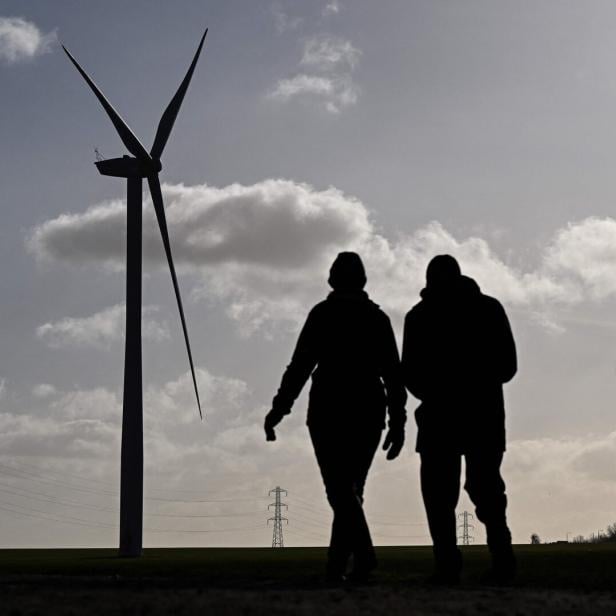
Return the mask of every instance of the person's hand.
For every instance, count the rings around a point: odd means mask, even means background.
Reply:
[[[264,424],[264,428],[266,436],[266,441],[276,441],[276,434],[274,429],[277,424],[282,420],[283,415],[273,410],[269,410],[271,411],[266,415]]]
[[[405,433],[404,428],[397,427],[395,428],[389,428],[383,444],[383,450],[387,451],[387,460],[393,460],[399,455],[403,447],[405,439]]]

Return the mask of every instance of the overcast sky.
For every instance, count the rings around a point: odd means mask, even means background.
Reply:
[[[147,192],[144,201],[144,371],[146,442],[146,545],[268,545],[267,492],[278,484],[289,491],[288,545],[326,542],[329,514],[305,427],[305,396],[281,426],[277,443],[265,443],[260,426],[308,309],[327,293],[327,270],[337,251],[358,250],[367,264],[369,294],[391,315],[400,340],[402,315],[418,300],[427,262],[436,253],[451,252],[485,291],[504,302],[518,342],[520,372],[506,390],[509,447],[504,466],[514,540],[527,543],[532,532],[551,540],[597,531],[616,520],[616,358],[614,353],[616,293],[616,7],[611,1],[542,1],[276,0],[146,1],[90,3],[3,0],[0,9],[1,148],[0,305],[0,546],[116,545],[123,352],[125,215],[124,182],[96,173],[94,147],[109,158],[126,153],[106,115],[58,46],[62,41],[86,68],[146,146],[151,144],[158,120],[184,74],[205,26],[210,28],[205,48],[163,159],[161,177],[206,418],[199,421],[171,285]],[[418,485],[414,422],[409,422],[407,450],[393,463],[379,455],[368,484],[367,506],[378,543],[425,543],[429,540]],[[476,525],[476,542],[485,542],[483,530]],[[465,496],[458,510],[473,509]],[[418,402],[409,398],[409,416]]]

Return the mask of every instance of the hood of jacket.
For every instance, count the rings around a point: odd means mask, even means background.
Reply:
[[[362,303],[378,309],[379,305],[372,301],[366,291],[362,290],[333,290],[327,295],[326,302],[328,302]]]
[[[429,302],[443,302],[472,300],[478,298],[481,294],[480,287],[474,279],[465,275],[461,275],[454,285],[440,286],[426,286],[420,293],[422,300]]]

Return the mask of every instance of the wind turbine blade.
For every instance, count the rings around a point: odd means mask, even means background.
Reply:
[[[203,418],[197,385],[192,355],[181,297],[171,251],[166,218],[158,174],[152,174],[147,177],[153,204],[157,219],[170,271],[176,297],[191,370],[193,383],[197,401],[200,417]]]
[[[111,120],[122,141],[130,153],[142,161],[151,162],[150,155],[131,130],[92,80],[67,49],[62,45],[63,50],[77,69],[94,93],[104,108],[107,114]]]
[[[177,91],[161,117],[151,152],[152,159],[158,160],[161,156],[175,122],[178,113],[189,85],[197,62],[207,34],[208,29],[206,29],[201,39],[191,64],[186,74]]]

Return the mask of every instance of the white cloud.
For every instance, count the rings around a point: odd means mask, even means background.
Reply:
[[[276,2],[271,5],[270,9],[273,17],[275,26],[278,33],[281,34],[288,31],[296,30],[302,24],[302,18],[289,16],[283,9],[280,3]]]
[[[340,69],[351,70],[357,66],[362,52],[352,44],[351,41],[336,37],[324,36],[319,36],[310,39],[305,43],[301,63],[303,65],[323,71],[331,71]]]
[[[64,214],[35,228],[27,243],[29,249],[39,258],[52,258],[60,261],[64,260],[74,262],[103,262],[116,268],[123,266],[126,241],[125,201],[113,200],[88,209],[85,214]]]
[[[322,8],[322,16],[327,17],[339,14],[341,7],[340,3],[336,0],[331,0]]]
[[[157,409],[155,415],[151,418],[153,424],[162,425],[181,423],[185,424],[194,423],[197,416],[197,410],[191,374],[187,372],[174,381],[168,382],[161,387],[153,386],[146,389],[144,397],[146,406]],[[208,421],[224,412],[225,417],[217,417],[223,424],[251,409],[246,409],[246,403],[249,399],[250,390],[245,382],[237,379],[213,375],[206,370],[200,369],[195,372],[199,389],[203,401],[202,406]]]
[[[125,307],[122,303],[102,310],[87,317],[77,318],[67,317],[55,322],[49,322],[38,327],[36,331],[37,336],[53,348],[57,348],[73,346],[78,347],[109,348],[111,344],[123,340],[125,327]],[[158,312],[158,307],[146,306],[143,309],[142,334],[145,339],[159,342],[169,338],[169,332],[166,324],[153,319],[152,315]]]
[[[149,480],[149,489],[167,489],[198,484],[197,478],[215,477],[222,473],[246,473],[251,481],[267,463],[267,450],[262,427],[266,408],[255,403],[252,393],[244,381],[213,374],[201,367],[196,371],[205,419],[200,422],[189,372],[163,385],[148,385],[144,392],[144,423],[145,459]],[[118,465],[122,410],[122,397],[118,392],[101,387],[90,389],[56,392],[52,400],[41,400],[32,409],[12,408],[0,413],[0,461],[34,458],[42,459],[58,471],[70,471],[77,464],[92,474],[114,474]],[[287,423],[289,440],[279,449],[280,463],[289,464],[298,457],[311,454],[309,444],[304,442],[298,449],[293,430],[304,430],[301,420]],[[234,485],[230,491],[237,497],[242,486]],[[211,478],[208,482],[210,490],[214,482]],[[260,481],[268,483],[267,476]]]
[[[330,113],[337,114],[346,107],[356,104],[358,97],[358,91],[356,85],[347,77],[337,77],[331,78],[318,75],[298,74],[292,78],[280,80],[269,94],[270,99],[282,102],[287,102],[294,98],[300,98],[309,103],[313,101],[323,104],[324,108]]]
[[[203,422],[199,420],[189,372],[163,385],[149,385],[144,392],[145,540],[148,545],[175,545],[187,538],[194,546],[226,543],[263,545],[271,531],[264,526],[269,501],[267,494],[276,482],[291,483],[287,478],[298,472],[307,490],[310,483],[320,489],[320,482],[301,411],[286,421],[279,433],[283,438],[275,444],[266,444],[262,426],[266,408],[257,402],[246,384],[241,380],[214,375],[198,367],[197,376],[205,414]],[[0,476],[5,504],[14,504],[25,510],[37,508],[59,518],[75,516],[84,522],[61,535],[65,527],[48,519],[39,537],[37,525],[28,526],[29,518],[20,518],[19,526],[28,528],[40,545],[79,545],[95,537],[104,544],[114,540],[112,532],[117,524],[121,423],[121,395],[118,391],[100,388],[57,392],[52,400],[35,400],[32,408],[4,407],[0,413]],[[14,540],[13,522],[3,510],[0,514],[0,540],[6,543]],[[232,535],[212,531],[226,527],[248,528]],[[36,489],[35,506],[27,497]],[[274,460],[278,469],[273,476],[271,465]],[[100,531],[100,522],[111,531]],[[220,504],[206,499],[223,499]],[[222,517],[208,519],[217,513]]]
[[[165,384],[146,387],[144,399],[144,427],[147,497],[161,496],[169,502],[146,501],[146,527],[181,528],[204,528],[210,522],[168,518],[164,521],[148,515],[159,513],[198,514],[230,511],[227,505],[206,507],[180,501],[184,499],[225,498],[238,499],[266,494],[277,482],[293,491],[291,495],[316,502],[325,507],[323,492],[300,407],[279,426],[277,443],[265,443],[262,426],[265,411],[242,380],[215,375],[198,368],[198,379],[206,415],[204,422],[198,420],[189,373]],[[29,478],[54,472],[64,478],[61,486],[44,479],[32,489],[86,505],[99,499],[86,490],[99,489],[97,477],[106,482],[101,499],[105,507],[118,507],[116,499],[120,441],[121,395],[105,388],[57,392],[52,401],[31,409],[11,409],[0,414],[0,462],[18,469],[25,463]],[[509,495],[509,516],[517,541],[524,541],[533,531],[548,539],[562,537],[568,530],[586,534],[613,521],[610,504],[616,497],[616,432],[604,435],[518,440],[510,442],[503,467]],[[417,458],[411,451],[410,443],[398,463],[385,463],[382,452],[378,453],[368,488],[368,507],[383,511],[376,502],[390,502],[389,515],[404,517],[404,522],[423,522],[417,482]],[[269,500],[257,505],[251,502],[234,504],[231,511],[249,511],[261,523]],[[177,535],[163,534],[154,539],[168,544],[177,542]],[[13,484],[28,488],[30,479],[21,478]],[[83,479],[74,484],[70,477],[75,473],[94,482]],[[329,515],[323,517],[323,533],[325,538]],[[81,492],[65,491],[71,483]],[[93,519],[89,512],[71,513]],[[109,523],[116,524],[117,516],[109,514]],[[385,530],[375,523],[375,535]],[[208,541],[207,536],[194,536],[197,541]],[[79,528],[74,531],[77,543],[81,538]],[[413,534],[424,533],[424,529],[413,529]],[[220,520],[213,527],[225,527]],[[468,506],[464,497],[460,507]],[[477,528],[478,541],[482,530]]]
[[[234,184],[221,188],[207,186],[163,185],[173,253],[177,263],[192,266],[211,266],[225,263],[262,266],[286,270],[302,268],[313,262],[323,247],[334,247],[371,232],[372,228],[366,208],[358,201],[334,188],[317,191],[308,185],[282,180],[267,180],[248,186]],[[124,260],[124,245],[116,240],[125,227],[125,204],[120,201],[111,201],[93,207],[80,214],[61,215],[34,228],[27,239],[27,247],[38,259],[60,261],[76,264],[86,261],[121,266]],[[146,260],[164,265],[164,257],[153,211],[149,204],[144,209],[144,256]]]
[[[61,392],[49,385],[37,386],[39,403],[47,405],[29,409],[14,409],[0,414],[0,447],[2,455],[49,456],[56,458],[68,458],[94,456],[99,459],[113,455],[120,433],[122,401],[117,392],[101,387],[84,390],[78,389]],[[263,410],[250,407],[250,391],[243,381],[214,375],[203,369],[197,369],[196,374],[206,419],[204,423],[200,422],[195,400],[191,376],[187,373],[161,386],[149,385],[144,391],[144,433],[152,446],[165,455],[164,459],[152,459],[150,464],[172,464],[177,469],[181,468],[181,460],[186,452],[182,449],[196,446],[194,430],[208,427],[211,445],[224,437],[225,430],[235,430],[241,417],[258,409],[260,418]],[[210,432],[214,424],[216,433]]]
[[[567,227],[558,231],[546,252],[545,258],[546,266],[556,273],[565,276],[571,276],[592,297],[599,300],[616,293],[616,220],[612,218],[602,218],[590,217],[576,223],[569,223]]]
[[[272,98],[285,102],[297,95],[310,94],[328,96],[332,94],[333,90],[333,83],[331,79],[323,77],[310,75],[301,74],[289,79],[280,80],[270,94]]]
[[[358,102],[359,89],[351,76],[359,61],[362,52],[348,40],[331,36],[319,35],[305,41],[300,64],[302,71],[291,77],[279,80],[268,93],[268,98],[279,103],[285,103],[296,99],[312,105],[320,106],[330,113],[336,114]]]
[[[29,59],[49,51],[52,45],[57,40],[54,32],[43,34],[35,24],[19,17],[0,17],[0,61],[10,64]]]
[[[0,400],[4,399],[5,398],[7,394],[6,379],[2,378],[0,380]]]
[[[32,390],[32,394],[37,398],[43,399],[48,398],[55,395],[57,392],[56,388],[52,384],[42,383],[34,386]]]
[[[426,264],[434,254],[451,253],[459,259],[465,272],[477,279],[485,292],[497,296],[510,306],[525,310],[530,318],[557,333],[563,329],[551,312],[561,307],[575,305],[585,301],[598,301],[616,294],[616,220],[589,218],[557,230],[545,249],[538,254],[535,268],[525,271],[500,257],[483,237],[457,238],[437,221],[391,240],[376,229],[366,205],[337,189],[317,190],[308,185],[282,180],[268,180],[249,186],[235,184],[225,187],[164,185],[172,244],[177,264],[197,275],[196,297],[218,297],[227,304],[228,313],[246,333],[286,323],[294,327],[304,319],[308,307],[325,294],[327,273],[331,261],[340,250],[357,250],[366,262],[369,280],[368,288],[378,302],[398,318],[414,303],[423,284]],[[124,204],[116,200],[93,207],[78,215],[63,215],[34,228],[28,239],[29,250],[39,258],[79,264],[88,261],[119,267],[124,260],[123,247],[118,240],[125,226]],[[40,336],[63,335],[89,339],[81,330],[104,332],[90,335],[105,340],[118,336],[120,320],[117,306],[111,314],[104,312],[85,321],[69,320],[43,326]],[[152,208],[146,207],[144,214],[144,253],[149,262],[165,266]]]

